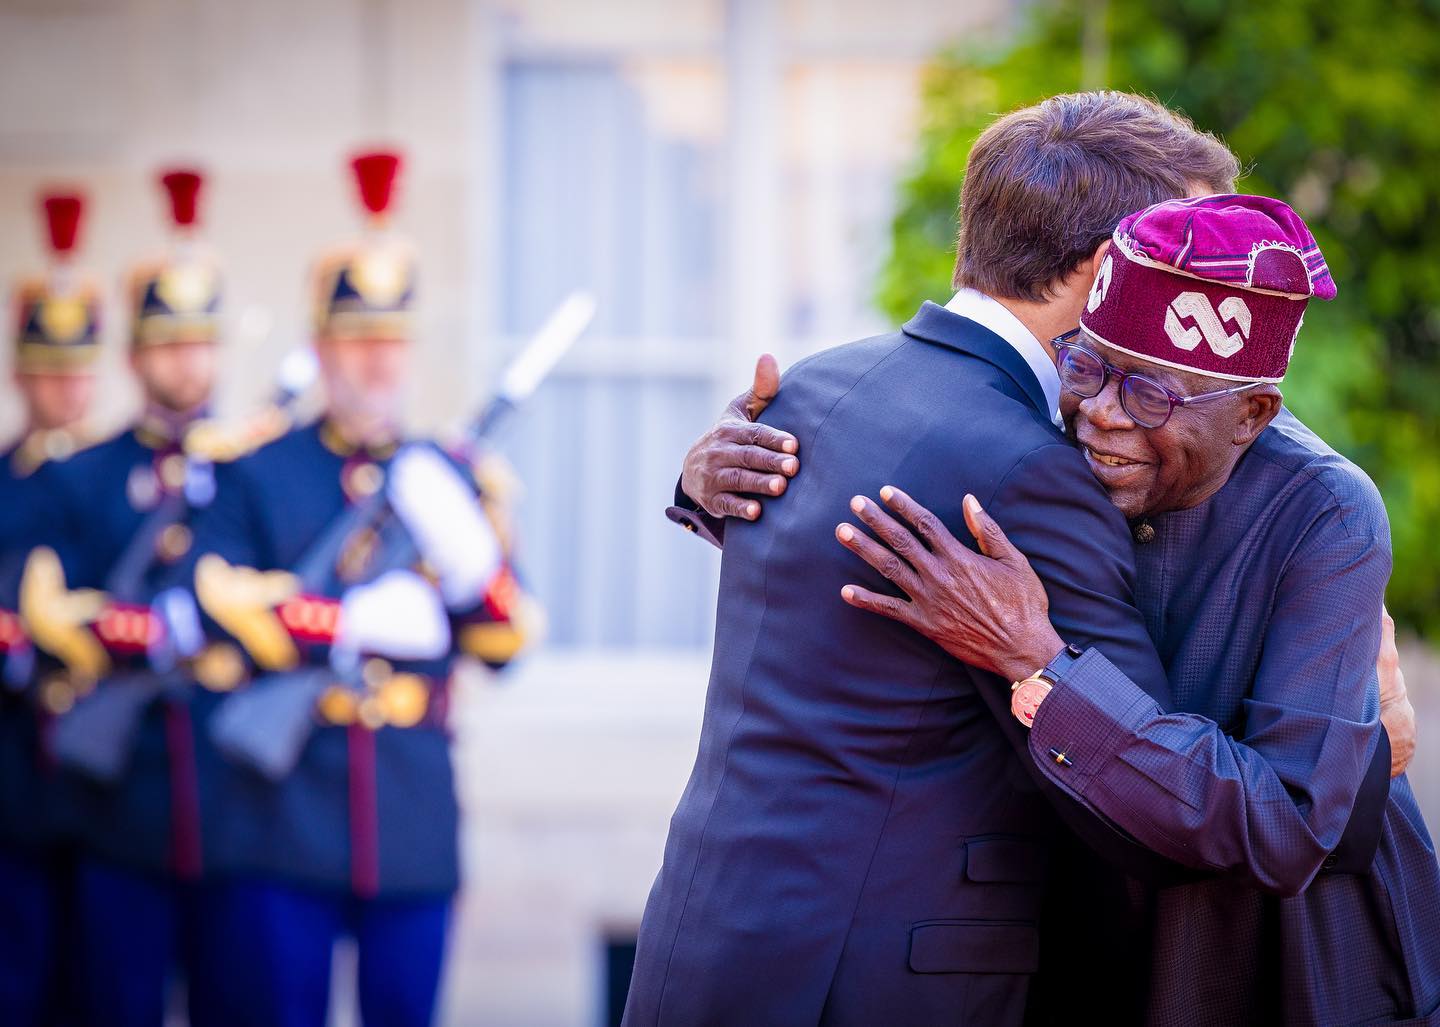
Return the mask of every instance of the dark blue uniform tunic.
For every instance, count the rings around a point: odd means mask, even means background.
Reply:
[[[33,469],[22,441],[0,453],[0,643],[0,780],[0,924],[0,1021],[20,1025],[39,1023],[47,1008],[56,982],[66,880],[48,843],[53,836],[45,816],[44,789],[48,779],[42,760],[40,722],[27,692],[35,662],[18,620],[18,587],[25,557],[34,538],[40,505],[35,496]]]
[[[181,692],[156,701],[142,719],[124,776],[117,782],[100,784],[63,771],[57,782],[56,816],[67,833],[80,840],[88,851],[125,867],[154,874],[176,873],[184,879],[197,879],[203,864],[199,833],[198,783],[190,696]],[[69,588],[111,589],[113,570],[166,492],[180,489],[185,459],[178,440],[137,425],[63,460],[49,463],[36,474],[51,506],[44,540],[60,552]],[[114,597],[136,604],[147,601],[172,564],[185,555],[186,542],[184,547],[165,551],[153,544],[127,596]],[[144,667],[144,650],[135,645],[130,652],[113,654],[119,663]],[[184,523],[184,510],[176,510],[176,520]]]
[[[468,652],[495,666],[504,662],[484,631],[508,619],[493,590],[450,616],[454,646],[441,659],[380,661],[384,675],[416,675],[429,694],[423,717],[409,726],[337,719],[322,700],[295,767],[277,782],[237,762],[225,762],[205,795],[208,868],[226,883],[227,910],[212,928],[236,939],[248,955],[234,970],[252,983],[244,1014],[259,1023],[322,1023],[328,999],[330,950],[335,934],[348,930],[359,942],[361,1016],[368,1022],[428,1024],[434,1009],[450,900],[459,883],[458,813],[445,717],[450,673],[456,656]],[[396,447],[357,451],[322,422],[295,430],[216,471],[216,500],[195,520],[195,556],[217,554],[230,564],[259,571],[292,571],[314,563],[313,553],[334,535],[333,525],[381,485]],[[307,574],[303,593],[277,611],[298,646],[300,667],[327,672],[338,600],[349,587],[372,578],[396,523],[393,513],[376,525],[355,525],[316,581]],[[227,637],[217,622],[206,626],[218,642]],[[412,548],[406,569],[423,570]]]
[[[225,810],[217,836],[214,869],[224,874],[271,876],[307,885],[372,895],[448,895],[458,887],[457,809],[444,719],[433,714],[414,728],[321,725],[311,734],[295,771],[277,785],[242,767],[229,768],[214,795],[214,805]],[[316,424],[294,431],[235,462],[217,467],[217,500],[195,521],[196,554],[215,553],[234,565],[266,570],[295,568],[351,502],[343,482],[358,466],[372,464],[383,472],[395,447],[373,454],[346,452]],[[393,664],[395,670],[421,674],[433,686],[432,709],[441,713],[453,655],[437,660]],[[321,667],[328,665],[329,646],[320,639],[301,643],[302,662]],[[350,584],[337,566],[322,587],[311,594],[336,600]],[[356,881],[367,872],[357,864],[373,861],[379,877],[369,883]],[[374,801],[373,824],[367,810],[352,809],[352,801]]]
[[[62,766],[53,765],[48,785],[47,815],[56,832],[78,844],[77,914],[81,943],[75,957],[87,1021],[140,1026],[163,1019],[171,966],[180,961],[187,972],[190,1019],[198,1027],[223,1023],[223,959],[202,941],[196,925],[211,916],[210,897],[195,884],[204,866],[199,821],[200,767],[211,751],[196,742],[194,708],[204,709],[209,697],[193,689],[160,694],[142,713],[122,776],[104,784]],[[53,547],[61,556],[68,588],[112,589],[114,571],[158,505],[182,486],[185,457],[176,436],[142,422],[71,456],[45,464],[35,475],[36,493],[43,497],[44,517],[33,541]],[[151,544],[121,599],[138,604],[148,599],[171,565],[186,554],[182,545]],[[146,673],[144,646],[108,646],[117,671]],[[183,504],[169,512],[165,520],[186,518]]]

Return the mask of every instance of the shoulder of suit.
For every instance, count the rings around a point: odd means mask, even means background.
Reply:
[[[187,454],[214,463],[231,463],[257,452],[286,435],[295,427],[293,418],[278,407],[272,405],[238,422],[222,422],[212,419],[204,419],[191,426],[186,433],[184,444]]]

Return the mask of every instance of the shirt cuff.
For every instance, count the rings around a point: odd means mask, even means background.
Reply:
[[[1030,753],[1047,776],[1064,790],[1083,797],[1089,784],[1139,730],[1161,712],[1156,701],[1114,666],[1096,649],[1089,649],[1067,669],[1039,705],[1029,738]]]
[[[716,547],[723,549],[723,540],[725,527],[724,518],[710,517],[684,490],[677,479],[674,497],[674,505],[666,509],[667,518]]]

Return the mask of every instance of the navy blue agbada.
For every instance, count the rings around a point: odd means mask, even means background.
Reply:
[[[1327,873],[1371,752],[1378,709],[1379,612],[1391,568],[1389,530],[1382,499],[1367,477],[1284,410],[1242,457],[1225,486],[1198,507],[1149,517],[1154,540],[1137,547],[1137,597],[1168,674],[1176,713],[1166,713],[1097,649],[1080,660],[1041,704],[1029,742],[1038,767],[1068,793],[1158,853],[1224,877],[1156,890],[1129,887],[1130,910],[1150,944],[1135,947],[1143,971],[1144,1021],[1159,1024],[1221,1023],[1328,1024],[1409,1021],[1440,1012],[1440,868],[1407,777],[1393,780],[1378,831],[1378,851],[1368,873]],[[1057,744],[1071,756],[1067,767],[1044,757]],[[1256,869],[1255,888],[1235,881],[1246,868]]]

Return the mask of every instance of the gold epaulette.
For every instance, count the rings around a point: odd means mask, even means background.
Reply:
[[[100,440],[100,436],[88,427],[75,427],[64,429],[34,430],[25,437],[12,456],[12,467],[17,477],[27,477],[47,462],[54,460],[64,460]]]
[[[213,419],[204,419],[196,422],[186,432],[184,446],[187,454],[216,463],[230,462],[249,454],[281,436],[293,426],[294,420],[292,416],[277,406],[271,405],[239,423],[222,423]]]
[[[511,463],[497,452],[488,449],[479,452],[471,462],[471,469],[476,485],[489,501],[512,508],[523,496],[523,484]]]
[[[471,471],[480,495],[482,505],[496,532],[504,552],[512,553],[515,545],[514,511],[523,494],[523,484],[510,462],[494,450],[482,450],[471,460]]]

